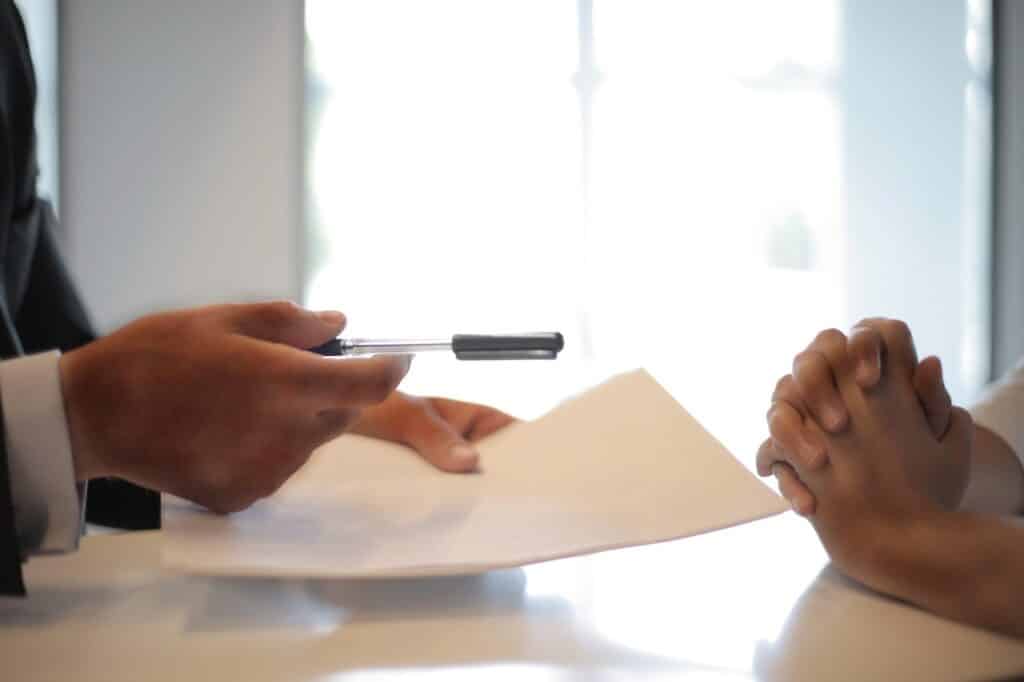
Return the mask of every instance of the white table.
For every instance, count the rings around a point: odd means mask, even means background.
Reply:
[[[874,595],[832,573],[808,525],[789,514],[737,528],[658,546],[619,551],[473,577],[376,581],[297,581],[208,578],[172,574],[161,568],[159,532],[86,537],[79,554],[31,561],[27,566],[28,599],[0,598],[0,680],[332,680],[661,680],[891,680],[992,679],[1024,672],[1024,644],[940,620],[912,608]]]

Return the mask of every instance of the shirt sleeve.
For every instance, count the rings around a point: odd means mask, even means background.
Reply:
[[[85,485],[77,486],[58,365],[60,352],[53,351],[0,361],[0,392],[16,531],[24,555],[61,553],[76,550],[83,527]]]
[[[1009,445],[1024,465],[1024,360],[1012,371],[988,388],[978,403],[972,407],[970,411],[977,425],[985,427],[999,436]]]

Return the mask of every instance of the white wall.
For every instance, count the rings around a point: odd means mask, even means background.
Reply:
[[[946,381],[955,399],[964,400],[988,377],[988,264],[973,256],[986,254],[989,225],[986,207],[969,203],[975,185],[988,179],[967,175],[972,160],[989,165],[988,149],[973,154],[966,143],[979,144],[984,131],[974,130],[966,114],[967,85],[971,74],[964,46],[968,19],[963,0],[935,2],[848,2],[843,4],[843,70],[840,88],[843,110],[843,189],[848,240],[848,309],[852,321],[865,316],[891,316],[909,321],[921,354],[938,354],[947,364]]]
[[[106,330],[150,310],[228,300],[276,297],[298,298],[302,202],[302,2],[274,0],[92,0],[86,3],[69,0],[61,3],[62,121],[62,211],[68,256],[99,329]]]

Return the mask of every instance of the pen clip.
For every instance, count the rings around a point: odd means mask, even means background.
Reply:
[[[452,348],[458,360],[478,360],[555,359],[564,346],[564,339],[560,333],[538,333],[515,335],[479,335],[457,334],[452,337]]]

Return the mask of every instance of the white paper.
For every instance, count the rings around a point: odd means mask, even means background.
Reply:
[[[405,447],[350,435],[321,447],[306,465],[275,495],[234,516],[217,516],[175,498],[164,498],[164,564],[190,572],[207,574],[330,577],[371,577],[472,573],[609,549],[675,539],[753,520],[784,511],[788,505],[744,467],[643,370],[617,377],[567,402],[533,422],[513,425],[479,444],[483,471],[467,475],[439,473]]]

